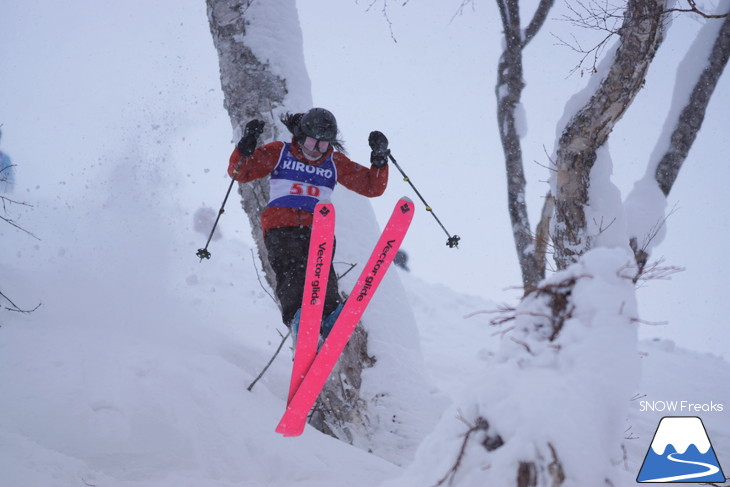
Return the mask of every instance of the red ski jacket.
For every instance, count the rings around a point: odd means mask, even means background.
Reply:
[[[376,197],[382,195],[387,187],[388,177],[388,166],[367,168],[351,160],[341,152],[335,152],[332,148],[319,159],[315,161],[309,161],[302,153],[297,140],[293,139],[290,148],[292,154],[300,161],[306,164],[316,166],[322,164],[331,154],[337,170],[337,182],[349,189],[367,197]],[[244,159],[239,172],[235,176],[236,181],[247,182],[262,178],[270,174],[278,163],[285,142],[275,141],[257,148],[250,157]],[[312,226],[313,214],[308,211],[294,208],[273,206],[267,208],[263,213],[261,218],[263,233],[272,228],[292,226]],[[229,159],[228,173],[232,178],[242,156],[236,147]]]

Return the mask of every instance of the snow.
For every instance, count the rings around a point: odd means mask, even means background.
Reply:
[[[525,138],[528,133],[528,125],[527,120],[528,120],[525,108],[522,103],[518,103],[515,108],[515,127],[519,138]]]
[[[202,264],[193,259],[147,258],[130,248],[126,266],[119,266],[120,248],[143,240],[161,214],[152,197],[120,196],[120,207],[139,204],[149,209],[147,216],[130,223],[118,218],[127,212],[112,210],[111,222],[103,234],[115,237],[113,226],[129,237],[115,245],[115,239],[78,241],[78,247],[62,252],[58,244],[74,239],[70,234],[83,231],[84,217],[71,208],[56,214],[70,226],[43,225],[58,232],[47,247],[21,252],[17,264],[2,266],[2,276],[10,275],[23,295],[35,295],[43,282],[43,306],[31,315],[10,315],[0,330],[0,380],[4,393],[0,398],[0,462],[7,485],[73,485],[80,483],[115,486],[232,485],[312,486],[317,485],[372,485],[400,474],[397,466],[308,429],[301,438],[285,439],[272,432],[284,407],[291,358],[286,348],[251,393],[245,389],[278,346],[280,329],[276,307],[257,282],[246,245],[236,238],[217,239],[213,259]],[[492,399],[480,401],[480,406],[500,419],[502,436],[532,428],[546,430],[539,422],[543,401],[566,400],[558,416],[573,425],[578,416],[590,424],[616,391],[593,387],[585,392],[591,403],[576,402],[561,390],[578,387],[556,371],[554,377],[540,367],[532,367],[529,375],[516,373],[520,366],[497,352],[516,346],[496,333],[479,314],[465,319],[467,313],[495,308],[494,303],[429,284],[406,272],[397,271],[417,318],[426,365],[437,386],[458,399],[443,415],[451,419],[451,441],[435,438],[443,455],[428,454],[432,482],[447,471],[461,440],[464,425],[456,419],[458,406],[475,380],[490,385]],[[644,345],[650,354],[641,359],[652,367],[638,391],[669,400],[676,390],[695,400],[730,404],[730,393],[718,386],[730,380],[730,366],[718,358],[704,357],[669,346]],[[564,337],[585,344],[561,359],[586,364],[582,381],[592,382],[608,361],[614,370],[621,360],[604,341],[619,339],[611,333]],[[715,413],[705,420],[721,461],[727,463],[730,440],[723,415]],[[646,423],[634,428],[643,444],[630,457],[636,469],[661,414],[632,412],[633,417]],[[183,253],[192,255],[190,243],[202,238],[181,215],[178,228],[186,230],[171,243]],[[541,399],[520,413],[505,409],[509,395],[519,395],[527,389]],[[393,382],[399,381],[397,365],[388,365]],[[606,295],[604,291],[585,290],[587,297]],[[631,313],[629,307],[604,313]],[[400,357],[388,357],[388,362],[408,361]],[[468,417],[473,410],[462,407],[461,414]],[[604,266],[604,259],[595,259],[594,266]],[[625,281],[617,276],[609,287]],[[391,485],[409,485],[399,478]],[[700,372],[701,383],[694,380],[694,372]],[[594,357],[585,351],[605,351]],[[611,324],[596,317],[593,322]]]
[[[590,174],[591,182],[589,190],[589,202],[586,212],[586,218],[589,235],[595,236],[594,245],[598,247],[607,247],[612,248],[616,247],[628,249],[626,214],[628,210],[624,209],[621,199],[621,192],[612,180],[613,168],[609,147],[611,143],[607,143],[598,149],[596,160]]]
[[[485,45],[484,28],[496,39],[499,33],[481,6],[446,25],[444,9],[414,5],[391,10],[398,40],[396,53],[381,14],[341,2],[299,3],[308,67],[317,54],[338,73],[310,67],[314,101],[336,109],[353,158],[363,160],[367,130],[381,128],[390,136],[396,156],[448,226],[464,237],[461,250],[444,249],[441,233],[421,207],[406,245],[413,272],[390,271],[365,318],[378,367],[366,372],[364,395],[372,400],[384,384],[395,393],[378,402],[378,418],[396,417],[395,426],[382,423],[371,443],[378,448],[376,456],[308,429],[300,438],[283,438],[273,432],[285,406],[291,362],[288,343],[252,392],[246,389],[276,350],[284,333],[276,306],[257,279],[248,227],[233,198],[221,221],[220,237],[211,243],[212,260],[199,263],[194,254],[208,236],[199,226],[200,208],[219,208],[227,182],[224,171],[231,145],[204,4],[134,1],[114,6],[87,1],[75,5],[37,0],[0,6],[1,57],[9,67],[0,96],[4,149],[18,165],[16,192],[34,208],[9,206],[10,215],[42,238],[38,241],[1,223],[0,290],[24,308],[41,307],[30,315],[0,311],[0,481],[2,487],[87,485],[165,487],[434,485],[453,465],[470,424],[483,415],[491,426],[473,437],[457,478],[459,485],[504,485],[521,459],[550,453],[545,444],[552,440],[575,485],[592,485],[609,475],[617,486],[631,486],[663,412],[646,410],[646,401],[724,405],[724,410],[679,412],[701,416],[721,465],[730,465],[730,367],[724,357],[727,305],[721,248],[708,249],[694,268],[695,281],[677,279],[645,310],[627,278],[627,254],[610,231],[601,235],[603,246],[551,283],[570,277],[579,279],[573,298],[576,309],[556,344],[526,330],[541,323],[526,317],[546,304],[539,300],[525,302],[516,321],[498,327],[487,324],[501,302],[514,303],[517,268],[503,198],[503,176],[495,151],[491,60],[457,55],[459,46]],[[334,196],[338,211],[338,261],[355,262],[371,248],[376,219],[409,189],[395,178],[386,195],[372,205],[347,201],[344,190]],[[626,186],[621,173],[637,144],[614,142],[595,167],[603,185],[592,194],[593,209],[607,221]],[[524,104],[532,145],[524,160],[539,159],[554,133],[554,110],[579,83],[571,78],[542,98],[537,116],[529,83]],[[686,313],[673,325],[683,340],[651,339],[636,343],[636,336],[669,336],[648,323],[658,313]],[[722,177],[695,180],[688,165],[687,186],[677,188],[688,208]],[[685,258],[695,247],[680,219],[667,242],[679,241],[674,254]],[[498,434],[506,445],[487,454],[477,443]],[[280,15],[265,19],[267,28],[292,24]],[[727,119],[719,108],[702,132],[712,134],[712,123]],[[339,22],[341,7],[359,15],[353,22]],[[721,153],[723,138],[700,142]],[[555,72],[555,57],[549,63],[526,68]],[[414,18],[434,28],[405,29]],[[291,97],[305,107],[305,88]],[[276,63],[277,47],[261,54]],[[331,27],[314,34],[313,26],[329,22]],[[358,100],[347,106],[343,90]],[[465,200],[479,209],[464,211]],[[713,207],[697,202],[701,213]],[[354,283],[354,270],[342,286]]]
[[[654,438],[651,444],[651,448],[659,455],[663,455],[667,446],[671,444],[674,446],[678,453],[684,453],[690,445],[695,445],[701,453],[705,453],[710,449],[711,445],[700,419],[696,417],[687,417],[685,418],[670,418],[670,421],[663,421],[658,428]],[[685,440],[680,443],[677,442],[677,437]]]
[[[311,81],[308,77],[302,50],[303,42],[303,35],[297,17],[290,12],[296,12],[295,0],[287,0],[274,2],[252,2],[246,13],[251,22],[247,25],[247,38],[257,38],[259,42],[251,43],[254,53],[258,59],[270,65],[272,72],[287,80],[288,99],[289,105],[286,109],[293,113],[304,111],[312,107]],[[282,31],[286,31],[286,36],[277,35]]]
[[[245,256],[236,260],[219,256],[201,265],[196,259],[161,257],[132,247],[126,257],[113,241],[81,243],[56,266],[49,265],[45,248],[19,256],[24,268],[49,289],[42,307],[32,315],[11,317],[2,329],[2,428],[6,481],[18,480],[6,485],[26,485],[36,477],[38,485],[72,485],[81,481],[111,485],[294,485],[338,485],[356,469],[355,482],[394,472],[395,466],[309,430],[299,439],[287,440],[272,432],[284,408],[291,357],[287,349],[251,393],[246,389],[279,344],[278,309],[258,284],[245,244],[224,237],[217,242],[217,253]],[[111,218],[109,228],[100,228],[107,237],[115,237],[113,227],[131,239],[118,239],[119,246],[133,246],[134,241],[149,243],[150,233],[163,214],[150,196],[130,195],[117,201],[128,210],[137,201],[148,209],[128,227],[122,219]],[[56,214],[74,226],[57,228],[58,243],[69,240],[84,224],[80,215]],[[188,240],[204,236],[186,232],[172,240],[186,250],[191,250]],[[337,452],[337,465],[328,466],[326,452]],[[169,237],[176,233],[166,228],[157,233]],[[179,229],[189,228],[191,222],[177,221]],[[301,457],[301,449],[312,452]],[[38,286],[29,283],[28,292]],[[109,217],[119,217],[113,209]]]
[[[452,386],[454,402],[445,412],[435,430],[422,444],[414,462],[404,475],[383,484],[389,486],[433,485],[448,472],[455,461],[469,424],[474,424],[477,417],[483,416],[500,429],[486,434],[499,434],[506,444],[489,456],[480,448],[468,449],[454,486],[507,485],[502,479],[513,478],[518,462],[540,446],[534,440],[558,438],[557,451],[570,451],[570,458],[560,458],[576,476],[566,485],[589,485],[616,466],[607,466],[608,458],[616,465],[624,465],[629,472],[637,472],[659,419],[667,413],[641,411],[638,401],[628,402],[621,398],[634,395],[655,400],[673,400],[678,395],[696,397],[699,402],[726,402],[729,394],[721,391],[729,372],[723,360],[678,349],[672,342],[646,342],[640,344],[639,350],[622,348],[636,332],[637,325],[631,319],[636,311],[630,283],[625,273],[615,271],[622,268],[628,255],[619,249],[599,251],[570,271],[574,276],[583,276],[576,290],[575,302],[584,304],[573,319],[590,324],[588,328],[574,327],[555,345],[528,342],[532,353],[527,353],[523,343],[527,335],[501,330],[496,341],[492,339],[490,347],[473,356],[472,360],[481,362],[459,387]],[[704,416],[716,451],[721,451],[728,442],[727,420],[721,410]],[[626,432],[626,461],[620,445],[605,443],[616,428]],[[633,486],[634,478],[619,470],[614,485]],[[631,383],[638,367],[643,367],[642,383]],[[618,308],[613,306],[616,294],[625,296],[626,303]],[[553,347],[561,345],[568,354],[555,352]],[[523,397],[536,398],[532,401],[513,401]],[[525,319],[516,329],[531,322]],[[602,453],[597,456],[585,456],[597,451]],[[614,374],[627,379],[615,380]],[[698,376],[707,383],[698,384]]]

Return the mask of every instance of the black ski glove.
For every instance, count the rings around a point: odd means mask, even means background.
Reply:
[[[244,130],[244,134],[236,146],[240,153],[245,157],[250,156],[256,148],[257,144],[258,138],[264,130],[265,122],[255,119],[248,122]]]
[[[388,162],[388,157],[390,154],[388,147],[388,140],[382,132],[376,131],[372,131],[369,136],[368,141],[370,147],[372,151],[371,154],[370,161],[372,165],[378,168],[386,166]]]

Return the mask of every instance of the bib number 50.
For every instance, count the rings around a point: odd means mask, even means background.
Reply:
[[[319,197],[320,193],[320,189],[316,186],[308,185],[301,183],[293,183],[290,190],[290,194],[297,195],[305,195],[313,197]]]

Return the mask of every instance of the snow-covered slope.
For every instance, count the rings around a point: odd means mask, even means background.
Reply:
[[[155,252],[141,241],[142,233],[129,232],[135,238],[114,243],[114,230],[105,227],[104,238],[80,240],[74,249],[63,246],[85,224],[70,211],[61,212],[66,224],[41,247],[18,252],[15,264],[3,263],[0,272],[17,283],[17,294],[40,297],[44,305],[31,315],[4,314],[0,337],[0,486],[31,487],[83,485],[166,487],[171,486],[371,486],[400,475],[399,467],[307,428],[303,437],[283,439],[273,431],[284,407],[291,360],[288,343],[260,382],[249,392],[246,388],[278,347],[282,330],[275,305],[258,282],[249,250],[239,239],[225,237],[214,242],[214,259],[199,264],[193,253],[203,235],[193,233],[191,220],[169,244],[175,259],[153,259]],[[464,316],[474,312],[494,309],[494,303],[429,284],[402,270],[398,270],[418,321],[423,353],[430,375],[447,394],[458,394],[474,380],[502,339],[487,323],[488,315]],[[638,392],[643,400],[684,400],[730,404],[730,393],[722,386],[730,381],[730,365],[719,358],[681,350],[668,341],[641,344],[644,377]],[[636,472],[662,413],[640,412],[640,399],[632,402],[627,457],[629,469]],[[726,413],[702,413],[721,463],[730,464],[730,437]],[[132,229],[124,219],[112,219],[122,233]],[[133,222],[153,232],[155,219]],[[129,249],[120,261],[119,248]],[[446,459],[457,452],[443,451]],[[87,218],[98,221],[92,210]]]
[[[224,171],[231,144],[229,123],[222,107],[217,61],[208,29],[204,3],[132,0],[121,3],[32,1],[0,3],[0,58],[3,64],[0,116],[4,134],[1,146],[18,165],[16,198],[34,207],[8,205],[6,214],[40,237],[40,242],[0,222],[0,290],[25,310],[43,304],[30,315],[0,310],[0,487],[97,486],[112,487],[371,486],[403,476],[401,467],[307,429],[301,438],[284,439],[272,432],[283,410],[291,363],[288,344],[252,392],[245,390],[278,347],[283,331],[276,306],[258,282],[246,222],[233,197],[222,221],[222,239],[212,242],[212,260],[201,263],[194,256],[208,235],[193,232],[194,213],[202,206],[217,209],[228,183]],[[493,360],[505,335],[487,324],[506,287],[517,284],[517,271],[504,201],[504,173],[492,151],[498,144],[491,107],[496,50],[499,34],[491,10],[481,9],[448,25],[451,8],[409,2],[407,10],[392,11],[400,43],[392,43],[380,11],[339,14],[346,1],[300,1],[308,59],[336,70],[312,69],[314,100],[336,110],[353,157],[362,161],[368,130],[382,129],[391,137],[394,153],[448,225],[464,237],[461,250],[445,249],[440,231],[422,208],[407,243],[415,275],[401,271],[381,290],[382,306],[369,315],[374,348],[382,367],[376,380],[402,381],[398,340],[421,346],[427,374],[441,391],[420,389],[426,382],[405,384],[423,394],[419,424],[448,410],[444,397],[461,397]],[[729,227],[715,201],[723,188],[724,103],[713,106],[692,161],[682,173],[676,194],[683,206],[663,247],[671,245],[672,264],[688,266],[687,275],[669,283],[651,283],[640,318],[650,321],[673,320],[669,328],[698,346],[719,350],[727,334],[723,238],[707,239],[705,232]],[[730,470],[730,367],[725,359],[686,350],[668,340],[639,343],[643,376],[629,408],[625,461],[628,477],[637,472],[660,417],[677,411],[646,410],[646,401],[724,405],[723,411],[678,411],[701,415],[722,465]],[[554,118],[580,80],[564,78],[571,54],[559,62],[550,41],[532,45],[525,104],[531,121],[528,161],[543,159],[543,146],[553,138]],[[616,176],[634,183],[624,169],[641,176],[651,127],[638,117],[617,135]],[[666,100],[651,78],[635,113],[659,112]],[[419,279],[418,269],[471,289],[471,296]],[[387,206],[411,189],[395,177],[381,203]],[[377,326],[384,318],[409,320],[408,330]],[[447,467],[457,453],[447,443],[438,461]],[[392,297],[406,291],[413,313]],[[550,97],[532,79],[550,78]],[[636,324],[645,335],[661,334],[654,325]],[[687,36],[658,56],[673,57]],[[424,18],[416,7],[428,10],[428,25],[410,21]],[[347,245],[362,249],[364,242],[341,242],[343,254]],[[657,68],[650,77],[664,79],[666,71]]]

